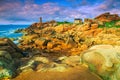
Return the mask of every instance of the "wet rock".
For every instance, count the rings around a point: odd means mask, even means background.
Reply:
[[[18,29],[13,32],[15,33],[20,33],[24,30],[22,29]]]

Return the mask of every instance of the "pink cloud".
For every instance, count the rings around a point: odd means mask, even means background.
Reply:
[[[40,16],[44,17],[45,20],[49,20],[53,19],[58,20],[71,20],[75,18],[93,18],[98,15],[103,13],[106,12],[110,11],[112,13],[116,13],[120,14],[119,8],[108,8],[112,6],[108,6],[114,1],[113,0],[106,0],[103,2],[98,4],[90,5],[86,5],[78,6],[74,8],[75,7],[68,7],[62,6],[57,3],[54,3],[50,2],[44,3],[40,5],[41,4],[35,4],[32,0],[28,0],[23,4],[19,2],[5,3],[4,5],[0,5],[0,18],[5,20],[2,21],[11,20],[14,18],[16,19],[14,20],[22,20],[26,19],[30,22],[33,21],[31,22],[37,21]],[[118,6],[119,3],[116,3],[114,2],[114,6]],[[83,1],[86,3],[86,0]],[[109,2],[111,3],[107,3],[107,1]],[[22,17],[23,19],[21,19]]]

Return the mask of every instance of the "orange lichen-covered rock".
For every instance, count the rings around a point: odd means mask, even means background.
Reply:
[[[83,24],[81,28],[81,31],[86,31],[90,29],[90,24]]]
[[[120,20],[120,16],[119,18],[118,14],[111,14],[108,12],[103,14],[102,14],[96,17],[95,19],[102,22],[108,22],[116,20]]]
[[[84,44],[82,46],[81,44],[81,49],[82,51],[87,49],[88,47],[88,45]]]
[[[64,26],[63,25],[59,25],[55,27],[55,31],[59,33],[64,31]]]
[[[98,28],[96,29],[95,30],[95,31],[93,35],[96,36],[103,30],[99,28]]]
[[[42,46],[45,41],[46,40],[42,40],[39,39],[35,40],[35,42],[36,45]]]
[[[98,24],[94,23],[95,24],[91,24],[91,29],[95,29],[98,28]]]
[[[80,54],[81,48],[72,48],[70,51],[71,55],[76,55]]]
[[[84,37],[87,36],[90,37],[88,36],[92,37],[95,31],[96,30],[87,30],[89,31],[84,31],[82,35],[80,36]]]
[[[53,42],[49,42],[47,45],[47,48],[48,50],[53,48],[54,47],[54,43]]]

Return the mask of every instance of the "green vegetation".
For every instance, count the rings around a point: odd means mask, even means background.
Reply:
[[[119,22],[120,24],[120,21],[110,21],[112,22],[106,22],[102,25],[99,25],[99,28],[114,28],[112,27],[116,28],[120,28],[120,25],[116,25],[117,22]]]
[[[14,72],[13,67],[14,69],[13,64],[8,64],[11,62],[9,61],[8,61],[5,59],[0,59],[0,79],[7,78],[11,78],[13,76]]]
[[[111,80],[110,76],[109,75],[105,75],[100,77],[104,80]]]
[[[57,22],[58,25],[63,24],[72,24],[72,22],[65,21],[63,22]]]
[[[88,63],[89,69],[90,71],[95,72],[96,72],[96,67],[92,64]]]

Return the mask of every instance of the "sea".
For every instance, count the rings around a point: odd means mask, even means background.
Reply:
[[[15,43],[19,43],[17,42],[17,38],[18,40],[22,35],[23,37],[23,33],[15,33],[14,34],[15,30],[22,29],[24,29],[30,26],[31,25],[0,25],[0,38],[12,38],[16,39],[16,41],[13,42]]]

